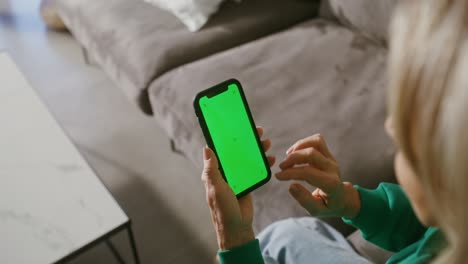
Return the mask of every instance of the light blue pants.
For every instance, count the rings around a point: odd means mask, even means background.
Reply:
[[[304,217],[302,218],[292,218],[276,222],[272,224],[262,231],[258,236],[262,253],[266,264],[284,264],[329,263],[338,263],[369,264],[370,262],[356,253],[347,240],[335,229],[319,219],[311,217]]]

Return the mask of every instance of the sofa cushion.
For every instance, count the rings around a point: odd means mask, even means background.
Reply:
[[[146,112],[151,113],[146,90],[150,82],[165,72],[182,65],[280,30],[316,15],[318,8],[318,1],[262,0],[248,0],[238,4],[228,1],[221,8],[218,13],[214,15],[202,30],[196,33],[189,32],[185,26],[176,18],[170,14],[141,0],[55,0],[59,14],[69,29],[77,39],[87,50],[92,59],[102,67],[118,85],[122,87],[131,98],[135,99]]]
[[[393,152],[392,144],[385,134],[383,125],[386,116],[385,97],[385,72],[386,50],[348,29],[324,20],[314,20],[297,25],[288,30],[178,68],[165,74],[151,84],[150,95],[155,117],[174,141],[177,148],[187,156],[199,169],[202,165],[202,148],[205,142],[193,109],[192,100],[197,92],[229,78],[235,78],[241,81],[256,124],[264,127],[266,136],[271,138],[273,145],[270,153],[276,155],[279,160],[283,159],[289,146],[297,140],[318,132],[323,134],[340,164],[343,179],[367,187],[374,187],[380,182],[393,180],[392,158]],[[255,229],[259,230],[276,220],[288,217],[308,215],[288,194],[288,183],[280,182],[273,177],[270,182],[254,192],[255,214]],[[345,234],[352,230],[339,219],[325,219]],[[275,172],[279,169],[275,167],[271,170]],[[195,171],[193,177],[198,177]]]
[[[328,17],[328,18],[332,17],[338,20],[342,24],[352,29],[359,31],[368,37],[381,43],[386,43],[389,24],[392,12],[398,0],[329,0],[324,0],[322,3],[321,16]]]

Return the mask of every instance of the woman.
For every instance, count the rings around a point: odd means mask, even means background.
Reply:
[[[389,116],[386,123],[386,129],[398,149],[395,158],[395,174],[400,185],[382,183],[376,190],[368,190],[340,180],[339,167],[321,135],[316,135],[300,140],[287,151],[287,157],[281,163],[276,178],[283,181],[298,180],[318,188],[312,193],[301,184],[290,184],[290,194],[313,216],[337,216],[361,230],[364,238],[381,247],[396,252],[386,263],[465,263],[468,247],[468,211],[465,204],[468,199],[468,75],[464,71],[468,70],[468,2],[464,0],[409,0],[401,2],[396,11],[392,23],[389,62]],[[252,228],[253,209],[250,195],[237,200],[217,169],[217,161],[213,152],[205,147],[203,179],[220,249],[218,255],[222,263],[368,263],[346,245],[343,237],[330,227],[315,218],[284,220],[267,227],[256,240]],[[264,145],[267,150],[271,142],[265,139]]]

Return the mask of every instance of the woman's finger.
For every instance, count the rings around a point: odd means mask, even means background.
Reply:
[[[336,179],[328,174],[322,171],[310,166],[303,166],[301,167],[290,168],[275,174],[276,178],[281,181],[286,181],[293,180],[304,181],[312,186],[317,187],[321,189],[327,193],[332,193],[340,183],[339,179]]]
[[[222,177],[220,171],[219,173],[218,162],[216,156],[212,150],[209,147],[205,146],[203,150],[204,167],[203,170],[202,175],[202,179],[205,183],[215,184],[219,182],[220,180],[223,181]]]
[[[270,166],[271,168],[273,166],[276,160],[276,157],[272,156],[268,156],[267,158]]]
[[[319,197],[313,196],[311,192],[306,188],[300,184],[296,183],[291,185],[290,184],[289,191],[290,193],[298,203],[312,215],[314,216],[316,215],[318,216],[323,212],[328,209],[321,198]]]
[[[333,156],[329,150],[324,138],[321,134],[315,134],[313,135],[308,137],[300,140],[298,141],[289,148],[286,153],[288,154],[296,150],[298,150],[312,147],[320,151],[325,157],[330,158],[333,160],[335,160]]]
[[[312,166],[324,171],[331,171],[334,169],[335,165],[330,161],[316,149],[311,147],[311,148],[302,149],[294,151],[289,154],[284,161],[281,162],[279,166],[283,170],[290,168],[296,165],[306,164],[310,164]]]
[[[271,145],[271,140],[269,139],[264,139],[266,140],[262,140],[263,150],[266,152],[270,149]]]
[[[256,126],[257,132],[258,134],[260,139],[263,135],[264,133],[264,131],[263,127],[259,126],[257,126],[257,128]]]

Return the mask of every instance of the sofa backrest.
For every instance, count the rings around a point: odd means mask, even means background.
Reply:
[[[393,10],[398,0],[323,0],[320,15],[323,17],[336,20],[343,25],[360,32],[364,35],[384,44],[386,44],[388,37],[388,29]]]

